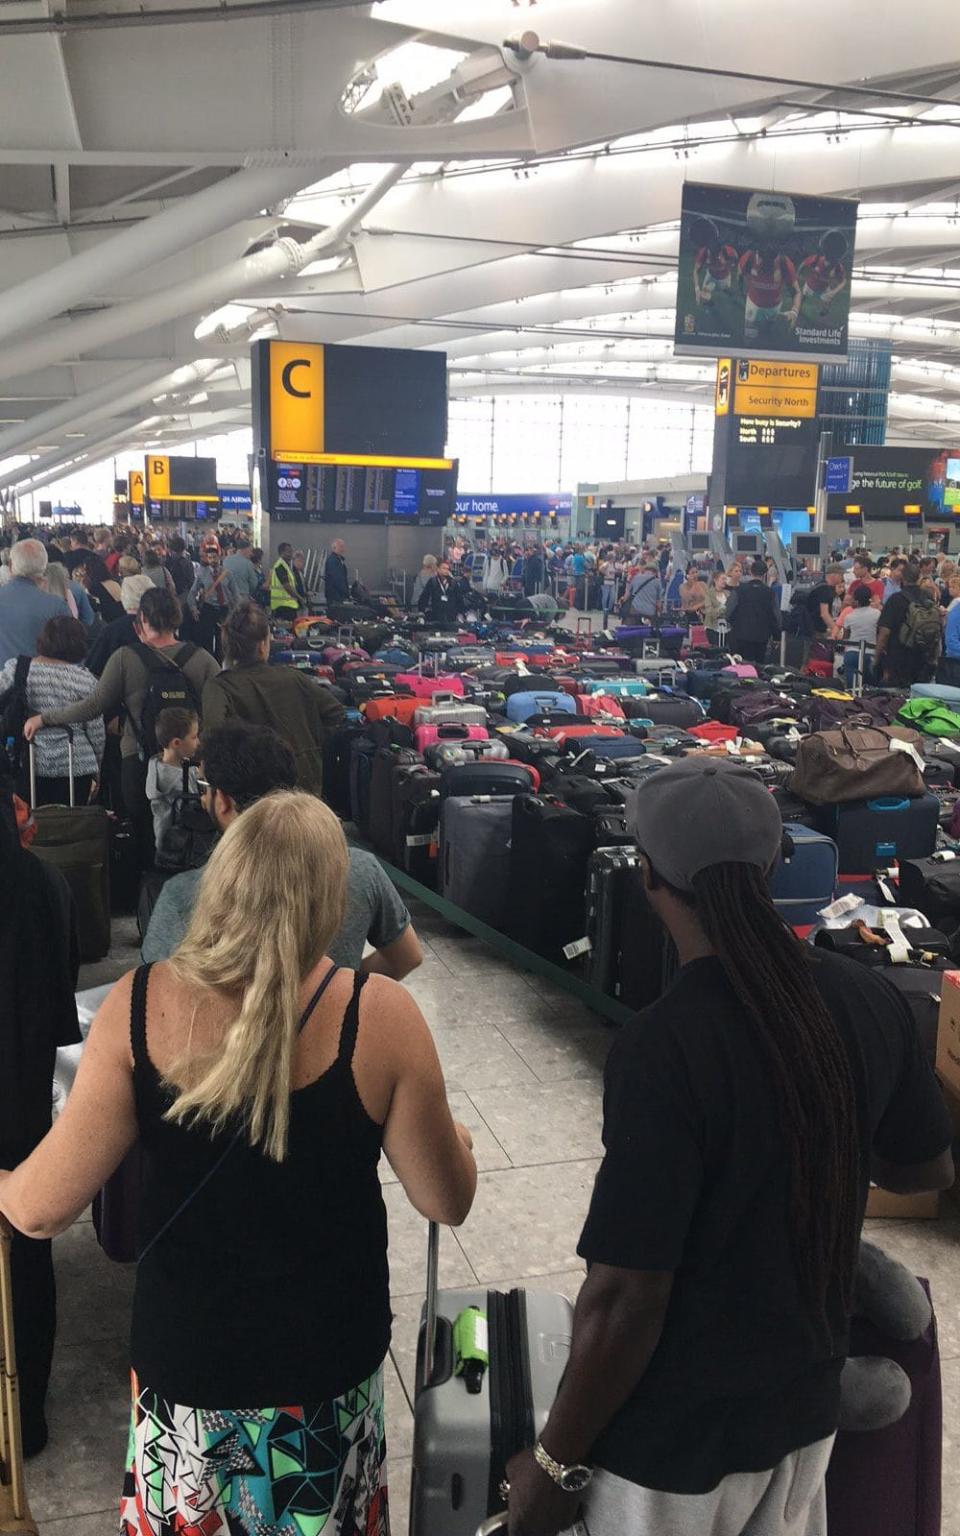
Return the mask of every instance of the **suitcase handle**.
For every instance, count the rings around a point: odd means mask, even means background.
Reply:
[[[69,805],[71,809],[75,808],[75,784],[73,740],[73,732],[70,726],[60,727],[41,727],[40,730],[61,730],[66,733],[68,748],[68,765]],[[35,743],[33,738],[28,744],[29,792],[31,812],[36,808],[36,782]]]
[[[14,1331],[11,1265],[11,1231],[0,1216],[0,1453],[8,1476],[13,1524],[9,1529],[36,1535],[38,1528],[31,1518],[25,1489]]]
[[[439,1224],[431,1221],[428,1226],[425,1318],[421,1375],[424,1388],[431,1383],[434,1373],[438,1319],[439,1255],[440,1228]]]
[[[873,811],[890,812],[902,812],[908,810],[911,803],[909,799],[893,796],[887,797],[878,797],[867,802],[868,808]]]
[[[431,696],[431,702],[432,706],[444,705],[454,703],[458,705],[463,703],[463,698],[450,690],[433,692]]]

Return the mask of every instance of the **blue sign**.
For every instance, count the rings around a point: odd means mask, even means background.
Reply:
[[[220,486],[219,491],[221,508],[224,513],[232,511],[249,513],[252,509],[252,498],[248,488],[236,486]]]
[[[419,509],[421,477],[419,471],[411,469],[397,469],[395,473],[394,493],[392,511],[396,516],[416,516]]]
[[[851,456],[827,457],[825,466],[824,487],[828,494],[849,494],[852,488],[854,461]]]
[[[525,513],[546,516],[553,512],[560,516],[569,516],[572,511],[572,495],[568,493],[538,493],[529,495],[516,493],[476,493],[472,494],[458,494],[456,500],[456,514],[470,516],[499,516]]]

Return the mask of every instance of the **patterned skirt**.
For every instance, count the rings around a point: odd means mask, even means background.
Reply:
[[[133,1379],[133,1408],[129,1447],[120,1514],[120,1536],[321,1536],[389,1536],[382,1371],[344,1395],[319,1405],[259,1409],[205,1410],[171,1404]]]

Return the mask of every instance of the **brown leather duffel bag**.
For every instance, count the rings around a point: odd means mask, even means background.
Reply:
[[[789,786],[791,791],[813,804],[831,804],[889,796],[915,797],[924,793],[925,787],[922,771],[913,753],[891,746],[894,740],[908,744],[919,754],[921,738],[916,732],[895,728],[846,725],[836,729],[813,733],[800,742],[794,774]]]

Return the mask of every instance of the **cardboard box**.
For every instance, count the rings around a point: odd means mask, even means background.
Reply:
[[[960,1096],[960,971],[943,972],[941,979],[941,1002],[939,1014],[936,1070],[946,1089],[954,1096]]]
[[[871,1185],[865,1213],[867,1219],[936,1219],[939,1215],[940,1196],[938,1192],[927,1192],[915,1194],[896,1194]]]

